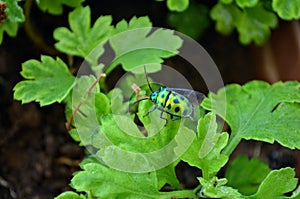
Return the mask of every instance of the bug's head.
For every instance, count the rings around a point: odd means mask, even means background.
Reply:
[[[154,92],[152,92],[150,96],[150,100],[155,103],[157,99],[158,95],[158,92],[156,91]]]

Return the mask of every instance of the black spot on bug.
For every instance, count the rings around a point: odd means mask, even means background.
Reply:
[[[171,109],[171,104],[168,104],[167,109],[171,110],[169,109]]]
[[[163,94],[162,93],[161,98],[164,98],[166,96]]]
[[[177,113],[180,111],[180,107],[176,107],[175,110],[176,114]]]
[[[186,99],[182,96],[180,96],[180,99],[183,101]]]
[[[179,104],[179,100],[176,98],[172,101],[176,104]]]

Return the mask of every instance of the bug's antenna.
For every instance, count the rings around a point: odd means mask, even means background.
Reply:
[[[148,75],[147,74],[145,64],[144,66],[144,70],[146,78],[148,85],[148,86],[153,94],[153,92],[154,92],[151,86],[150,85],[148,78]]]
[[[144,98],[136,101],[132,104],[130,104],[129,109],[136,104],[144,100],[148,100],[150,98]]]

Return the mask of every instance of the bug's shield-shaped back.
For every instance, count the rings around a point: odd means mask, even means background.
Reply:
[[[195,124],[195,120],[196,121],[204,114],[203,112],[204,110],[200,108],[200,105],[203,100],[205,97],[205,95],[204,94],[197,91],[192,90],[188,89],[180,88],[167,88],[170,89],[172,91],[182,95],[186,97],[190,102],[193,106],[193,113],[191,116],[191,120],[186,120],[185,124],[190,128],[196,130],[197,126],[197,121]]]
[[[178,93],[184,96],[191,102],[193,106],[199,106],[199,105],[203,100],[205,97],[205,95],[204,94],[197,91],[191,90],[192,89],[176,88],[167,88],[170,90]]]

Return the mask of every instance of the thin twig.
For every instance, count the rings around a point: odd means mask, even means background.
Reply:
[[[37,46],[43,51],[47,53],[47,54],[56,55],[58,54],[58,51],[54,48],[46,43],[43,37],[39,31],[36,27],[32,22],[31,15],[30,16],[31,12],[32,4],[35,2],[32,0],[26,0],[24,6],[24,11],[25,19],[24,28],[26,33],[33,43]]]
[[[79,109],[82,104],[83,104],[83,100],[80,100],[79,102],[73,111],[71,115],[66,124],[66,128],[69,132],[72,128],[71,124],[75,115]],[[103,73],[98,76],[98,77],[93,83],[86,91],[83,97],[83,99],[86,99],[88,95],[89,95],[92,90],[100,80],[102,78],[106,76],[106,75],[107,74]]]

